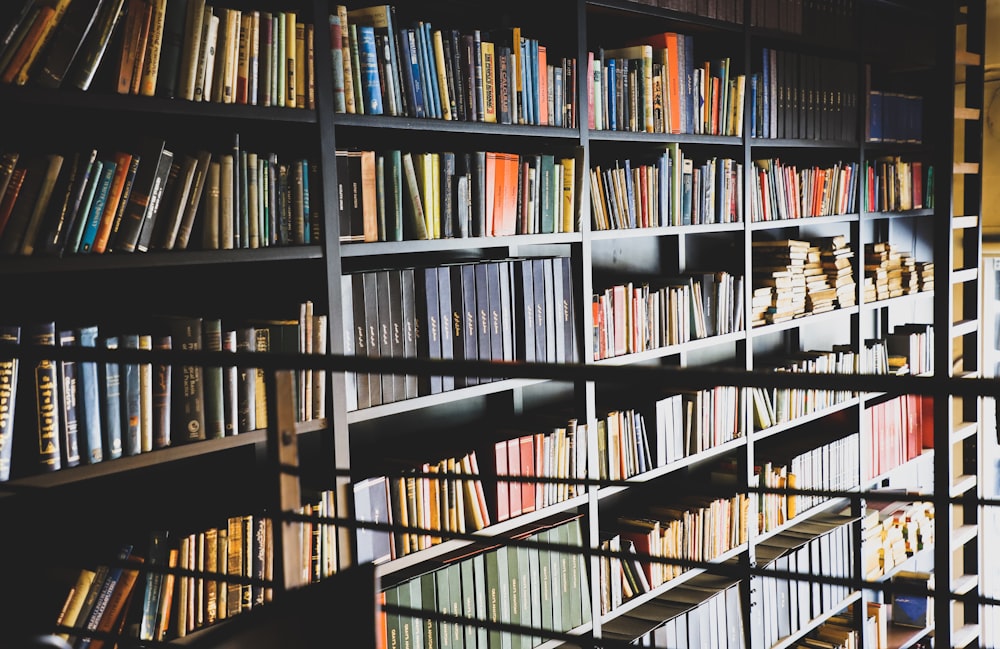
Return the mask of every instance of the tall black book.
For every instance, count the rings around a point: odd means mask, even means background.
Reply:
[[[441,321],[440,302],[438,267],[425,267],[418,270],[417,312],[418,330],[418,352],[421,358],[438,359],[442,358],[441,328],[450,326],[450,313],[447,321]],[[442,392],[442,376],[423,373],[419,377],[419,394],[424,395]]]
[[[59,394],[60,414],[63,424],[61,446],[63,450],[62,461],[65,467],[73,467],[79,465],[80,460],[78,408],[77,407],[78,365],[76,361],[71,359],[63,359],[58,362],[59,368],[60,389]],[[58,331],[58,341],[60,347],[72,347],[77,345],[77,335],[72,329]]]
[[[402,338],[397,339],[395,335],[397,319],[401,318],[401,303],[396,301],[392,291],[390,277],[397,271],[383,270],[375,271],[376,279],[376,291],[377,333],[378,357],[389,358],[401,356],[402,350]],[[381,404],[387,404],[402,399],[403,385],[404,380],[402,375],[383,372],[381,376]]]
[[[481,361],[492,361],[492,321],[490,301],[490,285],[489,270],[494,262],[479,262],[473,264],[474,272],[475,312],[477,343],[477,358]],[[492,382],[493,377],[479,377],[479,383]]]
[[[142,231],[148,222],[152,222],[157,204],[156,194],[165,182],[172,162],[173,154],[165,149],[166,143],[163,139],[145,138],[139,150],[140,162],[118,231],[112,232],[108,247],[113,251],[134,252],[137,248]]]
[[[172,391],[173,417],[178,443],[194,442],[206,439],[205,424],[204,376],[202,367],[197,365],[183,365],[176,367],[172,377],[173,387]],[[200,316],[172,316],[166,318],[167,329],[171,336],[174,349],[197,351],[203,349],[203,322]]]
[[[365,357],[369,355],[368,330],[366,319],[364,273],[359,273],[350,274],[353,323],[353,332],[352,337],[354,354],[359,357]],[[362,370],[354,373],[357,393],[357,408],[366,408],[372,406],[371,387],[372,379],[367,370]]]
[[[402,354],[404,358],[415,358],[417,354],[416,278],[416,272],[414,268],[404,268],[399,270],[402,307],[402,328],[403,350]],[[418,375],[413,373],[406,373],[404,380],[404,394],[407,399],[419,396],[418,383]]]
[[[461,323],[453,319],[452,296],[452,277],[448,267],[439,267],[435,269],[438,277],[438,299],[439,313],[438,317],[441,354],[442,360],[452,360],[454,356],[454,346],[456,336],[460,335]],[[441,391],[449,391],[455,388],[455,374],[449,371],[441,376]]]

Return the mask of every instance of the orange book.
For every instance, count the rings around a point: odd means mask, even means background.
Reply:
[[[118,209],[133,156],[129,153],[119,151],[113,155],[113,159],[116,164],[115,172],[111,184],[106,205],[101,218],[92,248],[92,253],[101,253],[105,252],[112,228],[113,222]]]
[[[26,168],[20,167],[14,169],[8,182],[8,186],[0,203],[0,235],[2,235],[3,231],[6,226],[26,175]]]
[[[148,25],[152,12],[152,6],[145,0],[128,0],[123,28],[122,45],[120,53],[118,73],[117,92],[121,94],[129,94],[132,90],[132,84],[136,68],[141,70],[140,55],[143,49],[142,34],[144,29],[143,24]]]
[[[112,592],[111,596],[95,630],[102,633],[114,633],[119,626],[119,622],[130,600],[134,595],[135,587],[140,571],[138,567],[123,569],[120,577]],[[107,641],[101,638],[94,638],[89,645],[92,649],[103,649]],[[143,558],[132,555],[128,563],[139,565],[143,563]]]
[[[667,52],[667,72],[669,91],[668,98],[670,133],[677,134],[682,132],[680,108],[681,100],[680,90],[681,86],[681,74],[678,56],[678,34],[674,32],[663,32],[637,40],[632,44],[647,44],[655,48],[665,48]]]
[[[538,116],[540,125],[549,125],[548,112],[551,107],[548,97],[548,78],[547,53],[546,46],[539,44],[537,57],[538,59],[538,66],[537,75],[539,88],[538,95]]]
[[[512,235],[516,233],[517,221],[517,199],[518,179],[520,168],[519,156],[514,153],[504,153],[505,175],[505,184],[502,207],[503,221],[503,235]]]
[[[10,84],[17,79],[22,70],[27,68],[32,60],[36,57],[45,39],[45,35],[55,26],[56,10],[49,6],[42,6],[36,16],[20,45],[11,59],[0,80],[4,83]]]

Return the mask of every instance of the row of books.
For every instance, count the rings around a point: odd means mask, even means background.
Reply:
[[[900,156],[888,156],[866,161],[863,168],[861,199],[861,209],[870,212],[892,212],[923,209],[932,209],[934,204],[934,166],[919,160],[907,160]]]
[[[654,589],[689,570],[687,566],[669,563],[670,558],[693,562],[708,562],[748,541],[750,499],[744,492],[729,497],[711,498],[707,495],[679,494],[652,502],[638,503],[636,509],[620,513],[605,531],[632,541],[649,588]]]
[[[906,323],[897,325],[881,339],[869,339],[865,341],[866,347],[870,344],[879,349],[879,354],[884,356],[870,373],[887,374],[928,374],[933,372],[933,343],[934,331],[933,326],[927,323]]]
[[[865,243],[863,301],[867,303],[917,293],[923,291],[932,291],[934,287],[934,262],[915,260],[908,251],[901,250],[898,245],[886,242]]]
[[[750,389],[752,393],[753,418],[756,430],[762,430],[833,406],[850,398],[852,393],[846,390],[830,390],[807,387],[797,388],[755,387]],[[760,359],[759,364],[761,368],[770,368],[775,372],[853,374],[859,372],[859,358],[849,345],[836,345],[830,350],[809,350],[781,358]]]
[[[706,273],[691,273],[674,279],[660,278],[657,286],[645,281],[614,285],[592,296],[595,360],[642,352],[712,336],[729,334],[742,329],[742,278],[723,271]]]
[[[380,595],[383,605],[416,610],[410,614],[386,611],[379,616],[380,648],[403,646],[408,637],[415,646],[446,646],[470,649],[507,646],[526,649],[542,643],[548,637],[537,633],[569,631],[591,621],[587,560],[582,552],[583,538],[579,518],[546,524],[517,539],[521,543],[492,548],[446,563],[441,567],[387,588]],[[437,616],[464,618],[467,622],[422,616],[422,610]],[[497,624],[524,628],[524,633],[497,628]],[[548,543],[559,548],[539,547]]]
[[[630,0],[634,3],[663,8],[675,11],[697,15],[728,22],[743,23],[743,3],[739,0],[711,0],[707,2],[700,2],[696,0]]]
[[[932,548],[934,543],[934,507],[932,502],[899,500],[878,501],[873,498],[869,500],[862,521],[862,572],[864,579],[872,581],[878,580],[895,569],[917,553]]]
[[[351,10],[340,4],[329,17],[333,60],[334,108],[335,112],[510,124],[530,124],[572,128],[576,122],[576,59],[557,56],[537,39],[523,35],[519,26],[494,30],[476,29],[434,28],[429,21],[417,20],[408,26],[399,25],[395,6],[385,4]]]
[[[764,574],[751,576],[750,591],[751,595],[750,646],[755,649],[764,649],[806,627],[817,617],[834,612],[850,592],[848,586],[831,583],[810,577],[848,579],[853,576],[855,553],[853,535],[853,517],[845,514],[822,514],[803,521],[757,544],[757,565],[765,570]],[[802,578],[791,578],[767,575],[769,570],[799,574]]]
[[[310,200],[310,181],[317,171],[306,158],[279,159],[276,153],[255,153],[239,147],[238,136],[233,149],[220,154],[204,150],[188,153],[174,152],[163,139],[148,138],[132,149],[93,149],[63,153],[37,154],[5,153],[0,163],[0,255],[62,255],[161,250],[257,248],[319,241],[318,201]]]
[[[655,402],[654,407],[656,428],[650,442],[652,464],[654,468],[666,466],[681,459],[709,450],[742,436],[743,391],[735,386],[717,386],[709,389],[683,392],[666,397]]]
[[[756,222],[824,216],[850,213],[856,211],[858,164],[838,162],[828,167],[811,166],[801,168],[794,164],[787,164],[775,158],[754,160],[754,175],[750,197],[750,222]]]
[[[175,445],[239,434],[267,426],[267,406],[263,371],[252,368],[187,366],[162,363],[100,362],[65,360],[40,360],[24,368],[17,357],[0,361],[0,381],[4,395],[0,433],[0,480],[132,456]],[[312,313],[312,303],[303,303],[297,319],[255,320],[224,327],[221,318],[194,316],[165,316],[157,319],[147,333],[99,331],[98,325],[58,327],[55,321],[3,326],[0,342],[18,344],[160,350],[326,352],[326,316]],[[297,418],[302,421],[326,417],[325,372],[299,369],[295,377]]]
[[[110,92],[232,104],[315,108],[314,25],[299,19],[296,11],[243,10],[208,4],[203,0],[59,0],[49,3],[26,2],[5,34],[0,53],[0,82],[54,88],[65,86],[87,91],[92,85]]]
[[[869,638],[874,642],[877,635],[871,635],[873,626],[877,626],[877,617],[874,611],[864,617],[864,626],[860,633],[857,627],[852,612],[850,610],[832,616],[793,645],[797,649],[851,649],[862,646],[878,647],[877,644],[862,644],[862,637]],[[853,604],[849,608],[853,609]]]
[[[762,48],[759,61],[749,79],[747,91],[750,95],[751,111],[750,136],[757,138],[775,138],[852,141],[857,138],[858,72],[855,62],[796,52]]]
[[[809,448],[801,448],[801,443],[793,443],[793,448],[773,449],[763,456],[774,458],[755,466],[751,488],[845,491],[858,487],[860,480],[860,468],[857,461],[860,451],[860,437],[858,433],[852,433],[828,443]],[[758,532],[763,533],[775,529],[793,519],[798,515],[825,501],[826,497],[804,494],[785,494],[762,491],[758,493]]]
[[[695,62],[693,37],[688,34],[665,32],[634,40],[624,47],[604,48],[588,53],[588,66],[592,82],[588,87],[588,108],[592,108],[589,127],[593,130],[601,130],[658,133],[688,133],[742,137],[746,75],[732,73],[730,59],[725,57],[699,62]]]
[[[750,9],[750,23],[753,27],[800,35],[810,38],[828,38],[837,39],[852,32],[855,12],[855,0],[751,0]]]
[[[871,89],[867,93],[867,119],[864,139],[869,142],[902,143],[920,144],[923,140],[923,97],[912,94]]]
[[[575,362],[577,358],[572,274],[569,257],[539,257],[456,263],[437,267],[381,269],[344,275],[343,294],[352,296],[352,308],[346,312],[345,341],[348,354],[372,357],[413,357],[437,359],[545,362],[554,363]],[[490,377],[412,375],[354,372],[349,392],[350,408],[364,408],[491,381]]]
[[[596,164],[590,171],[590,193],[594,230],[608,230],[716,223],[735,223],[743,221],[743,164],[732,159],[711,157],[699,165],[682,153],[676,143],[670,143],[656,161],[649,163],[635,163],[626,159],[606,168]]]
[[[744,649],[746,645],[740,582],[724,577],[704,573],[602,624],[602,637],[640,647],[695,647],[708,646],[726,649]]]
[[[422,464],[404,466],[396,473],[386,476],[376,476],[359,481],[353,487],[355,517],[358,522],[394,525],[415,531],[396,530],[392,532],[358,527],[358,563],[381,563],[425,549],[449,539],[449,534],[477,531],[489,525],[496,517],[492,516],[481,480],[479,463],[475,450],[460,455]]]
[[[228,517],[221,525],[181,534],[161,529],[150,532],[147,545],[123,544],[113,559],[80,569],[72,581],[55,623],[58,635],[76,649],[97,649],[111,642],[94,633],[117,634],[142,641],[169,641],[271,602],[274,567],[274,523],[268,515],[243,514]],[[296,522],[302,550],[300,564],[305,584],[332,576],[338,567],[336,527],[318,519],[333,517],[333,493],[325,490],[295,512],[314,520]]]
[[[842,234],[812,241],[792,239],[752,241],[751,247],[754,258],[753,288],[751,307],[752,326],[781,323],[796,318],[856,305],[856,287],[851,260],[853,251]]]
[[[872,480],[918,457],[925,448],[933,448],[933,397],[926,395],[901,395],[870,406],[865,410],[861,446],[869,460],[863,477],[867,480]]]
[[[573,418],[547,432],[530,433],[495,442],[493,446],[493,467],[497,478],[494,498],[486,499],[496,513],[492,520],[499,522],[555,504],[584,493],[583,481],[587,478],[587,454],[589,430],[587,423]],[[521,478],[539,477],[549,480],[536,482],[528,480],[507,481],[498,479],[506,476]]]
[[[337,150],[341,241],[392,241],[573,232],[577,230],[576,213],[577,198],[576,159],[552,154],[522,154],[492,151],[456,152],[414,152],[393,149],[384,151],[364,150]]]

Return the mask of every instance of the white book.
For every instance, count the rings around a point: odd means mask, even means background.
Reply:
[[[203,35],[194,82],[192,101],[210,101],[211,91],[214,75],[215,57],[220,19],[214,13],[212,7],[206,6],[205,11]]]

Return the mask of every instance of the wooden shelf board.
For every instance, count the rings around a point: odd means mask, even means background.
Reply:
[[[982,55],[972,52],[964,51],[958,50],[960,51],[956,51],[955,60],[956,65],[973,66],[981,65]]]
[[[953,443],[963,440],[975,434],[978,430],[978,422],[961,422],[955,425],[950,435],[950,441]]]
[[[823,614],[812,620],[806,625],[795,633],[781,640],[773,645],[770,649],[783,649],[794,646],[797,642],[811,631],[819,627],[831,617],[851,604],[861,599],[861,592],[855,592],[850,595],[839,603]]]
[[[967,216],[958,216],[952,217],[951,221],[953,230],[974,228],[979,226],[979,219],[978,215],[969,215]]]
[[[951,333],[952,337],[956,338],[976,332],[979,328],[979,324],[977,320],[970,320],[957,321],[952,324]]]
[[[962,120],[976,120],[980,119],[981,111],[980,109],[967,107],[955,107],[955,119]]]
[[[971,175],[979,173],[979,164],[974,162],[955,162],[953,165],[953,175]]]
[[[979,579],[978,575],[973,574],[969,575],[963,575],[952,580],[951,592],[957,595],[964,595],[970,592],[979,585]]]
[[[951,635],[952,645],[952,649],[963,649],[975,641],[979,636],[979,624],[967,624],[953,631]]]
[[[968,474],[954,477],[950,489],[950,495],[954,498],[966,493],[971,489],[975,488],[977,483],[977,479],[975,475],[966,475]]]
[[[906,649],[932,632],[933,627],[917,628],[901,626],[890,623],[888,624],[887,645],[889,649]]]
[[[951,274],[951,280],[952,284],[964,283],[976,280],[979,277],[978,268],[974,267],[970,268],[966,268],[953,270]]]
[[[952,530],[950,537],[953,548],[959,548],[974,540],[978,534],[978,526],[973,523],[968,525],[962,525]]]

